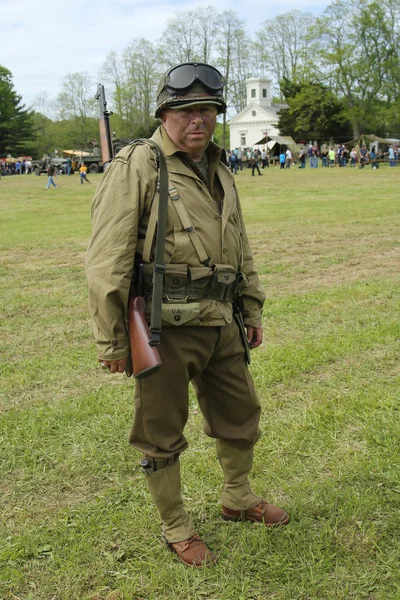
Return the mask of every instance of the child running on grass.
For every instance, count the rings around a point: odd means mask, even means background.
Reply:
[[[84,180],[90,183],[90,182],[87,178],[87,168],[84,162],[82,162],[80,168],[79,167],[80,177],[80,183],[83,184]]]

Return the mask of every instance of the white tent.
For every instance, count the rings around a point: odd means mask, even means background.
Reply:
[[[254,145],[264,145],[267,143],[268,149],[271,150],[275,144],[284,145],[290,147],[293,151],[296,147],[296,143],[291,136],[283,136],[278,135],[274,136],[270,136],[264,137]],[[268,139],[268,144],[267,141]]]

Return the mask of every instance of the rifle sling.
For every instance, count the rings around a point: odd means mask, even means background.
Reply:
[[[157,182],[157,190],[152,203],[150,215],[145,239],[142,254],[142,259],[144,263],[148,263],[152,262],[152,255],[154,244],[154,239],[157,227],[158,214],[159,206],[159,182]]]
[[[160,344],[161,323],[163,287],[165,271],[164,253],[166,234],[168,206],[168,173],[164,154],[157,144],[152,140],[147,140],[147,143],[154,147],[158,155],[159,173],[159,193],[158,214],[155,253],[154,273],[150,325],[151,338],[149,344],[153,346]]]

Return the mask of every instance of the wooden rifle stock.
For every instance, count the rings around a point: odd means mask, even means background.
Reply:
[[[144,378],[152,374],[160,368],[162,363],[157,348],[149,344],[150,336],[150,332],[145,315],[145,300],[143,296],[135,296],[131,295],[129,299],[128,321],[129,325],[129,333],[133,374],[136,379]]]
[[[99,122],[100,140],[102,159],[103,165],[107,165],[113,159],[112,151],[110,151],[110,136],[108,131],[109,127],[104,117],[100,117]]]

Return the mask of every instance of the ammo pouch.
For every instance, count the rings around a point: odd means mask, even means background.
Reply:
[[[225,302],[230,302],[242,295],[245,288],[248,284],[248,279],[246,275],[236,271],[231,265],[216,264],[211,267],[202,266],[190,267],[184,264],[168,264],[165,269],[163,295],[162,318],[165,323],[173,325],[182,325],[186,324],[199,325],[200,306],[199,301],[205,298]],[[154,264],[148,262],[144,267],[144,294],[146,298],[150,298],[152,293],[152,281]]]
[[[234,268],[229,265],[219,264],[215,264],[213,267],[213,275],[210,287],[206,292],[204,297],[221,301],[230,302],[243,294],[244,289],[248,284],[248,280],[247,276],[240,272],[236,272]]]

